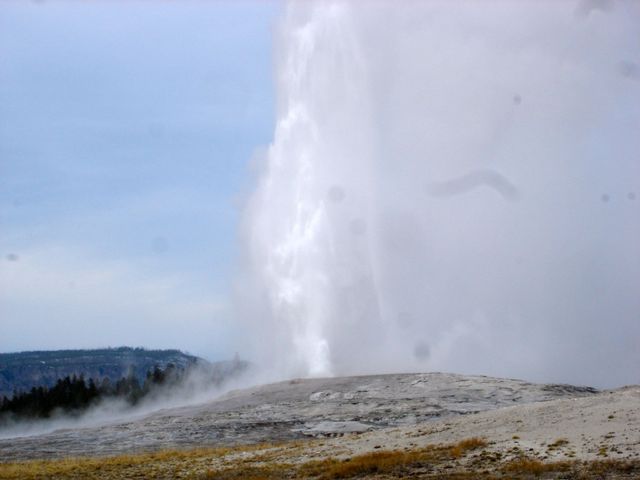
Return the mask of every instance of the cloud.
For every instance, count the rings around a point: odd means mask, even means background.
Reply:
[[[217,339],[230,335],[225,300],[217,298],[203,285],[189,275],[146,273],[132,262],[100,260],[58,245],[21,251],[18,261],[3,262],[0,272],[0,302],[3,320],[0,326],[1,351],[115,346],[126,344],[159,348],[178,348],[200,353],[226,354],[225,345]]]

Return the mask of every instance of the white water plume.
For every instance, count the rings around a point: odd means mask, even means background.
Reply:
[[[246,323],[248,356],[287,375],[320,375],[436,369],[610,385],[638,380],[640,324],[640,218],[636,196],[640,188],[640,84],[619,65],[640,65],[640,13],[635,2],[607,2],[607,8],[590,8],[588,2],[291,2],[277,41],[277,124],[273,141],[263,160],[256,190],[248,201],[242,232],[246,253],[238,290],[239,316]]]

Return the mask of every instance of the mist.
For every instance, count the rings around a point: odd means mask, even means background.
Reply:
[[[133,405],[121,396],[103,397],[85,410],[67,411],[58,408],[47,418],[36,418],[12,417],[8,414],[0,419],[0,439],[41,435],[66,429],[89,428],[112,424],[131,422],[165,409],[198,405],[221,397],[231,391],[260,383],[263,375],[254,367],[243,363],[242,367],[238,365],[221,376],[216,367],[205,363],[196,363],[182,373],[177,382],[165,384],[155,388]]]
[[[275,376],[315,376],[440,370],[609,387],[640,382],[640,198],[640,81],[640,5],[636,2],[429,2],[390,3],[290,2],[276,36],[277,121],[272,144],[254,161],[256,186],[246,203],[240,235],[243,253],[236,284],[236,316],[245,335],[241,352]]]

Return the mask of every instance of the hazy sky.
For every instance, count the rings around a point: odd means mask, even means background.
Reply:
[[[182,349],[211,358],[229,357],[235,351],[285,375],[321,375],[392,371],[441,370],[610,386],[640,381],[640,184],[640,7],[637,2],[608,0],[357,2],[294,2],[288,7],[268,2],[0,2],[0,351],[128,345]]]
[[[229,355],[228,291],[234,254],[238,198],[248,186],[247,165],[257,147],[268,143],[273,133],[272,28],[280,6],[274,2],[9,2],[0,2],[0,351],[126,345],[180,348],[215,358]]]

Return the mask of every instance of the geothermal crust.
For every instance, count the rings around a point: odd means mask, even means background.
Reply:
[[[161,410],[141,418],[87,428],[63,429],[46,434],[0,439],[0,459],[5,460],[92,455],[109,455],[178,447],[182,448],[282,441],[312,437],[336,437],[342,444],[353,443],[356,452],[382,444],[388,448],[414,437],[421,443],[445,442],[473,436],[491,437],[502,441],[517,442],[523,447],[532,448],[541,443],[553,441],[554,436],[568,436],[583,443],[574,454],[591,455],[599,451],[601,437],[621,442],[622,454],[627,446],[637,453],[640,440],[640,387],[629,387],[611,392],[598,392],[593,388],[551,384],[535,384],[517,380],[435,373],[425,373],[293,380],[234,391],[201,405]]]

